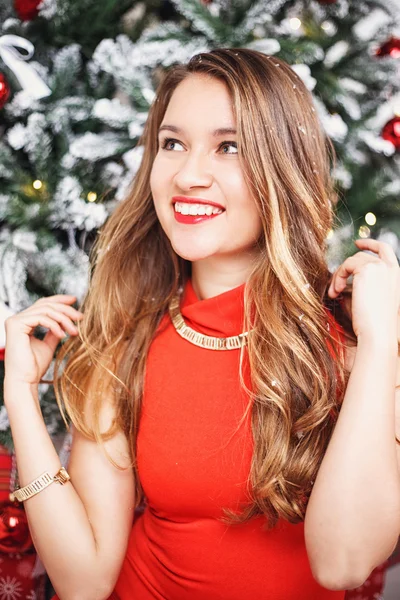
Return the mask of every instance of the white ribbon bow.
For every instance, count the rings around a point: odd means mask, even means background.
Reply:
[[[50,89],[44,82],[32,66],[26,63],[34,54],[34,47],[32,43],[26,39],[15,35],[4,35],[0,37],[0,56],[4,63],[10,68],[17,78],[23,90],[27,92],[36,99],[40,99],[44,97],[48,96],[52,93]],[[27,52],[27,54],[22,54],[18,48],[21,48]]]

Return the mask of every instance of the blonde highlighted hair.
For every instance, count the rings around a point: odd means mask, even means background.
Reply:
[[[174,90],[186,77],[203,76],[216,78],[227,86],[232,99],[237,131],[239,160],[262,221],[262,234],[258,240],[259,258],[245,288],[245,309],[246,329],[252,329],[247,349],[252,381],[251,404],[254,453],[248,485],[252,501],[239,515],[227,510],[222,520],[228,523],[243,522],[258,514],[265,514],[267,527],[273,527],[279,517],[295,523],[304,519],[308,496],[334,427],[347,380],[343,352],[331,320],[329,328],[329,310],[335,310],[350,339],[355,339],[348,316],[326,293],[332,276],[326,264],[326,237],[333,225],[335,194],[330,176],[331,144],[322,131],[309,91],[293,70],[282,60],[245,48],[223,48],[194,56],[188,64],[175,66],[166,73],[160,84],[139,143],[144,147],[143,158],[128,195],[117,207],[99,233],[91,252],[92,270],[88,290],[81,307],[86,317],[79,325],[80,335],[69,339],[61,346],[56,359],[54,379],[56,398],[64,418],[66,413],[76,429],[101,444],[121,429],[130,441],[135,480],[137,506],[144,500],[136,460],[136,441],[139,426],[147,353],[171,298],[190,276],[192,266],[174,252],[156,217],[149,181],[153,162],[158,150],[158,130]],[[115,420],[109,432],[100,432],[99,413],[106,393],[115,406]],[[83,416],[89,401],[93,421],[89,424]]]

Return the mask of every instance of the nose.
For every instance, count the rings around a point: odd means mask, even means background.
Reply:
[[[212,183],[213,179],[209,164],[208,157],[201,153],[189,153],[185,159],[183,160],[174,177],[177,187],[183,190],[188,190],[197,187],[209,187]]]

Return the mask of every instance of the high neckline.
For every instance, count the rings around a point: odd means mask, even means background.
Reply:
[[[244,297],[245,283],[227,291],[207,299],[200,300],[197,295],[193,287],[191,279],[186,282],[180,307],[182,315],[187,325],[198,331],[207,335],[218,337],[227,337],[237,335],[243,332],[244,308]]]

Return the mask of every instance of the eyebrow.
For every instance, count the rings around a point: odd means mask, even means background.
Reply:
[[[210,132],[210,134],[214,137],[218,137],[223,135],[232,134],[236,134],[237,132],[235,128],[231,128],[227,127],[229,128],[219,128],[215,130]],[[179,134],[183,134],[183,130],[177,126],[164,124],[165,125],[160,126],[158,133],[159,133],[164,130],[169,130]]]

